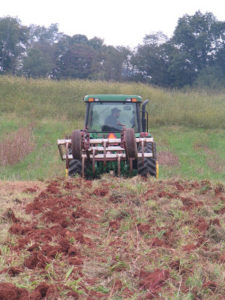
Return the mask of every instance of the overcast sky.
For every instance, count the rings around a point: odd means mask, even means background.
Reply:
[[[104,39],[105,44],[110,45],[118,46],[120,45],[134,47],[143,41],[144,36],[154,32],[161,31],[170,37],[175,29],[178,19],[185,14],[193,15],[199,9],[202,13],[211,12],[216,16],[218,20],[225,21],[225,1],[221,0],[150,0],[53,0],[1,0],[0,11],[0,17],[10,16],[19,18],[25,26],[32,24],[48,26],[53,23],[57,23],[59,27],[59,31],[69,35],[80,34],[86,35],[89,39],[95,36]]]

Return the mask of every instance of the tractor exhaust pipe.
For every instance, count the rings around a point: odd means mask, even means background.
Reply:
[[[146,105],[148,104],[149,100],[150,99],[146,99],[143,104],[142,107],[142,131],[144,132],[148,131],[148,115],[147,117],[147,121],[145,116],[146,114]]]

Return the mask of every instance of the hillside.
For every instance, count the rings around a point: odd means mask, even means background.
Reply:
[[[225,98],[224,93],[208,93],[188,90],[187,92],[165,90],[141,84],[123,84],[98,81],[78,81],[29,80],[22,78],[0,76],[0,180],[43,180],[57,176],[64,176],[64,164],[60,161],[56,145],[56,140],[70,134],[74,129],[83,128],[85,108],[82,98],[89,93],[116,93],[139,94],[145,99],[151,99],[148,105],[150,130],[156,140],[159,157],[160,169],[160,178],[168,178],[172,176],[190,179],[202,179],[225,180],[225,117]]]
[[[210,92],[190,90],[181,91],[161,89],[147,85],[136,83],[123,83],[100,81],[72,80],[61,81],[45,80],[47,79],[39,80],[1,76],[0,79],[0,108],[1,116],[8,113],[12,116],[21,117],[33,122],[46,119],[51,119],[59,121],[72,121],[75,126],[82,125],[85,108],[82,101],[83,97],[88,94],[99,93],[136,94],[140,95],[145,99],[150,99],[150,103],[148,109],[151,115],[150,122],[150,127],[161,126],[171,126],[176,125],[197,128],[209,128],[213,129],[218,128],[225,129],[225,121],[224,117],[225,113],[225,98],[224,91],[215,92],[214,90]]]
[[[43,183],[8,183],[8,189],[0,185],[1,195],[5,201],[1,208],[1,224],[0,299],[10,300],[43,299],[205,299],[224,299],[225,252],[224,242],[225,236],[225,225],[223,216],[225,212],[225,193],[223,184],[212,185],[209,181],[189,181],[177,180],[157,181],[150,179],[144,181],[140,178],[120,179],[105,176],[101,181],[87,181],[79,179],[65,181],[60,179]]]

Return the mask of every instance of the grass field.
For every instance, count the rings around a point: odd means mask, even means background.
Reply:
[[[22,78],[7,77],[3,76],[0,80],[0,179],[21,180],[30,180],[51,178],[64,175],[64,165],[59,159],[56,144],[57,138],[62,138],[71,133],[74,129],[83,128],[83,122],[85,111],[85,106],[82,100],[87,93],[116,93],[139,94],[151,100],[148,106],[150,130],[156,141],[159,154],[160,170],[160,178],[167,178],[172,176],[190,179],[192,178],[220,180],[225,180],[225,153],[224,149],[225,143],[225,98],[224,93],[213,94],[197,91],[169,91],[141,84],[116,83],[81,81],[69,81],[29,80]],[[16,131],[22,128],[29,128],[32,132],[33,151],[26,155],[16,155],[20,150],[15,137]],[[4,157],[11,152],[14,147],[13,154],[15,158],[14,163],[3,163]],[[16,141],[8,146],[12,149],[7,149],[7,145],[3,148],[3,144],[7,139]],[[19,135],[23,139],[21,132],[19,131]]]
[[[224,300],[225,260],[225,118],[225,93],[212,94],[198,91],[169,91],[140,84],[125,84],[101,82],[76,81],[27,80],[22,78],[0,77],[0,193],[1,197],[0,218],[0,299],[9,300],[69,299],[138,300],[142,299],[189,300],[199,299],[208,300]],[[117,178],[107,174],[99,180],[88,181],[80,178],[64,179],[64,162],[60,161],[56,141],[71,133],[73,129],[82,128],[85,109],[82,99],[87,93],[117,93],[138,94],[151,100],[148,106],[150,117],[150,130],[156,141],[160,172],[159,181],[152,178],[144,179],[138,176],[131,178]]]
[[[76,127],[76,121],[83,119],[84,107],[82,100],[84,96],[90,93],[110,93],[139,94],[145,99],[150,99],[150,103],[148,109],[151,114],[150,123],[151,127],[166,125],[164,126],[173,125],[186,126],[196,128],[220,128],[225,129],[225,104],[225,92],[211,93],[189,90],[185,92],[164,90],[159,88],[155,88],[147,85],[131,83],[113,83],[98,81],[78,81],[80,80],[68,81],[35,80],[11,77],[0,77],[0,108],[1,116],[7,113],[13,113],[18,116],[31,120],[50,119],[74,121]]]

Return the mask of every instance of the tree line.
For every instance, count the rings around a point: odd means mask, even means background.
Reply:
[[[136,81],[171,88],[181,88],[187,86],[193,86],[215,88],[225,87],[225,22],[217,20],[212,13],[202,13],[198,11],[193,15],[185,15],[178,20],[173,36],[169,39],[166,35],[161,32],[146,35],[141,43],[132,51],[129,47],[105,45],[103,39],[96,37],[89,39],[84,35],[78,34],[71,36],[59,32],[57,24],[52,24],[48,27],[36,25],[24,26],[18,18],[8,17],[0,18],[0,74],[8,74],[36,78],[44,77],[55,79],[82,79],[114,81]]]

